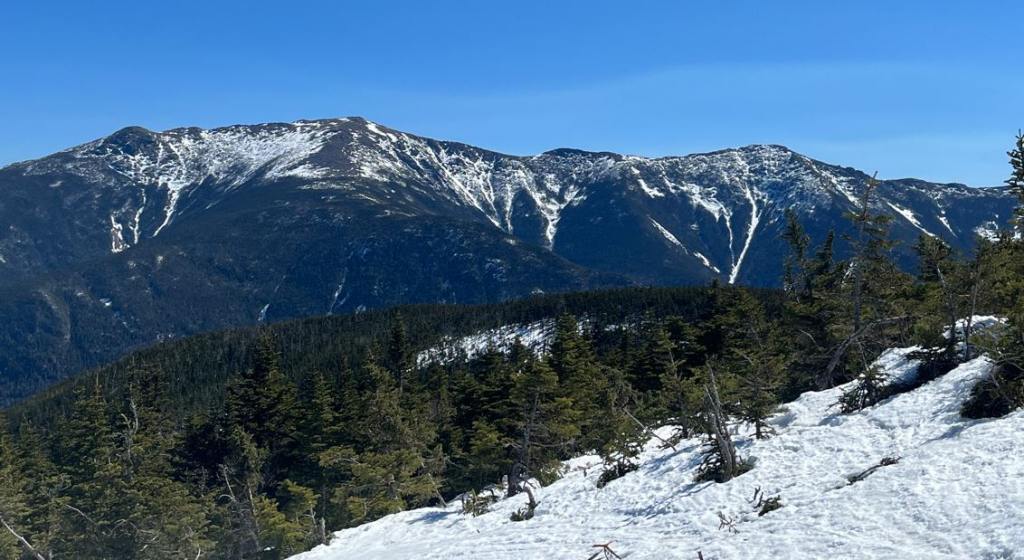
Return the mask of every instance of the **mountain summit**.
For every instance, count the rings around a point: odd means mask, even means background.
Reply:
[[[563,149],[528,157],[506,155],[460,143],[435,140],[397,131],[359,117],[209,129],[181,128],[158,133],[135,126],[47,157],[0,168],[0,341],[14,350],[0,357],[0,404],[133,347],[204,330],[292,317],[348,312],[399,303],[495,301],[533,293],[630,284],[692,284],[713,280],[767,286],[779,284],[785,210],[793,209],[815,241],[832,228],[841,234],[867,176],[863,172],[820,162],[781,146],[760,145],[678,157],[651,158]],[[909,246],[920,235],[939,236],[961,251],[1009,217],[1015,200],[1004,188],[975,188],[907,179],[882,182],[875,204],[891,217],[903,265],[913,266]]]

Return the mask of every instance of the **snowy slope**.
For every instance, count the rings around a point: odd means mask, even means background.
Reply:
[[[705,559],[792,558],[1024,558],[1024,464],[1017,455],[1024,444],[1024,411],[992,421],[964,421],[956,412],[974,382],[988,373],[991,364],[981,357],[916,390],[894,397],[860,413],[839,415],[834,405],[843,388],[805,394],[774,417],[775,438],[754,442],[740,426],[737,442],[742,457],[756,460],[754,469],[726,484],[692,483],[699,460],[697,441],[683,441],[675,452],[648,445],[641,469],[599,489],[594,485],[599,473],[596,456],[568,461],[566,477],[536,492],[540,504],[532,521],[509,522],[509,514],[523,505],[519,497],[496,504],[489,513],[476,518],[460,514],[457,506],[409,511],[337,533],[334,542],[294,558],[304,560],[431,558],[530,559],[586,559],[593,551],[592,544],[613,541],[612,548],[624,558],[697,558],[700,550]],[[905,357],[911,349],[891,350],[879,360],[893,378],[912,376],[916,365]],[[749,500],[759,487],[769,495],[780,494],[783,507],[760,518]],[[882,468],[851,486],[847,478],[896,455],[900,462]],[[735,520],[736,533],[719,529],[718,511]]]
[[[421,367],[433,363],[449,363],[457,359],[472,359],[491,349],[507,353],[513,346],[517,340],[537,355],[542,354],[547,351],[554,334],[555,320],[548,319],[525,324],[511,324],[466,336],[449,338],[437,345],[417,353],[416,358],[417,366]]]

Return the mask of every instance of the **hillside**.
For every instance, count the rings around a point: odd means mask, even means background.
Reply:
[[[711,281],[777,287],[781,280],[785,211],[794,211],[815,243],[835,228],[837,257],[850,254],[842,236],[852,230],[844,216],[855,207],[867,173],[819,161],[778,145],[755,145],[703,154],[654,158],[558,148],[535,156],[513,156],[459,143],[419,137],[357,117],[210,129],[183,128],[157,132],[133,126],[53,155],[0,168],[0,301],[0,345],[10,350],[0,356],[0,403],[11,402],[78,371],[113,360],[128,350],[191,334],[239,326],[412,303],[487,303],[546,293],[631,285],[695,285]],[[957,251],[969,251],[977,234],[988,235],[1008,220],[1015,200],[1008,190],[900,179],[881,182],[872,210],[891,218],[898,262],[905,269],[913,268],[912,244],[920,234],[944,239]]]
[[[316,371],[337,375],[347,368],[356,367],[370,349],[379,348],[399,321],[404,325],[410,347],[423,356],[422,367],[431,355],[443,355],[461,362],[490,347],[506,350],[512,339],[499,333],[529,334],[530,325],[551,324],[562,312],[588,318],[594,326],[618,325],[635,332],[643,322],[673,316],[695,321],[707,316],[710,293],[707,288],[679,287],[671,288],[628,288],[590,292],[542,295],[504,303],[481,305],[416,305],[344,315],[318,317],[254,327],[224,330],[155,345],[56,385],[9,407],[5,412],[13,420],[25,417],[40,425],[49,425],[66,412],[76,390],[99,379],[111,394],[122,391],[131,372],[141,368],[157,368],[173,378],[167,392],[181,418],[222,404],[225,384],[233,376],[254,366],[256,342],[261,335],[271,336],[282,349],[281,366],[286,376],[298,382]],[[759,296],[777,306],[781,295],[777,291],[761,290]],[[547,330],[543,339],[536,338],[537,343],[548,340],[553,333]]]
[[[749,426],[733,425],[740,455],[755,462],[750,471],[726,483],[694,483],[701,441],[682,440],[673,452],[654,439],[646,445],[639,469],[598,489],[595,484],[601,469],[600,457],[584,456],[564,463],[565,477],[535,491],[539,504],[533,520],[510,522],[509,514],[525,506],[525,496],[500,501],[478,518],[460,512],[460,504],[408,511],[336,533],[332,543],[293,558],[297,560],[334,560],[422,558],[441,559],[584,559],[597,551],[591,545],[610,542],[617,555],[635,560],[668,558],[720,560],[755,558],[913,558],[918,559],[1015,558],[1024,547],[1024,488],[1020,483],[1024,469],[1015,452],[1024,444],[1024,411],[988,421],[966,421],[958,412],[972,385],[987,375],[992,365],[980,357],[919,388],[853,414],[839,415],[835,404],[848,385],[803,395],[769,420],[777,435],[767,440],[753,440]],[[908,358],[909,348],[888,351],[878,361],[889,380],[912,378],[918,364]],[[753,497],[779,496],[783,507],[759,517]],[[849,481],[887,458],[899,459],[897,463],[879,468],[858,482]],[[719,512],[734,523],[734,530],[723,527]]]

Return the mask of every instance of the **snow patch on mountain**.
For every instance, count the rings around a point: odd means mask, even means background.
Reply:
[[[748,187],[744,189],[744,193],[750,205],[750,215],[747,232],[745,237],[744,244],[738,258],[735,260],[731,269],[728,282],[734,285],[739,275],[743,262],[754,238],[761,218],[761,210],[758,206],[757,201],[751,189]]]
[[[504,560],[589,557],[595,543],[608,543],[622,558],[645,559],[705,559],[762,558],[905,558],[918,559],[1015,558],[1024,545],[1024,467],[1016,453],[1024,443],[1024,410],[994,421],[968,421],[957,412],[973,384],[990,373],[991,363],[980,357],[919,388],[853,414],[841,415],[834,405],[846,387],[805,394],[785,407],[771,420],[777,435],[767,440],[752,439],[750,426],[734,425],[739,455],[754,461],[753,469],[725,484],[692,482],[701,457],[699,440],[683,440],[673,449],[662,449],[654,439],[646,446],[639,469],[599,489],[595,484],[601,470],[599,458],[587,455],[565,463],[561,480],[535,491],[539,505],[533,520],[510,522],[510,513],[524,506],[525,496],[502,500],[478,518],[459,513],[459,505],[408,511],[336,533],[332,543],[293,557],[297,560],[410,559],[470,558]],[[916,366],[906,348],[887,352],[877,362],[892,379],[912,376]],[[779,496],[783,507],[759,517],[753,496]],[[850,479],[888,459],[897,460],[855,483]],[[720,515],[733,523],[735,531],[723,529]]]
[[[537,355],[540,355],[547,351],[554,334],[555,321],[550,319],[530,323],[507,325],[462,337],[448,337],[439,344],[416,354],[416,363],[420,367],[434,363],[445,364],[462,359],[472,359],[490,350],[494,350],[506,353],[511,350],[517,340]]]
[[[653,226],[661,233],[663,237],[671,243],[686,251],[686,250],[682,243],[670,232],[665,228],[658,222],[652,218],[650,220]]]
[[[699,252],[695,252],[694,254],[704,265],[706,267],[712,270],[716,273],[720,273],[720,269],[712,264],[706,256]]]
[[[926,229],[922,226],[913,212],[905,208],[899,206],[891,202],[887,202],[888,206],[891,208],[914,226],[930,237],[938,237]]]
[[[974,228],[974,233],[983,238],[989,241],[998,241],[1000,228],[996,222],[992,221],[988,221]]]

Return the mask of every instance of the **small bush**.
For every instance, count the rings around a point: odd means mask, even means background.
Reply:
[[[533,518],[538,503],[535,498],[534,495],[529,486],[525,486],[524,491],[528,496],[528,502],[526,506],[512,513],[509,519],[514,522],[519,522],[529,520]]]
[[[770,512],[781,508],[783,504],[781,502],[781,495],[776,495],[767,498],[763,501],[760,509],[758,513],[759,518]]]
[[[911,380],[898,382],[886,383],[883,375],[874,367],[863,375],[853,387],[842,395],[839,402],[840,410],[845,414],[855,412],[876,404],[886,399],[918,388],[931,381],[944,375],[959,365],[956,355],[946,351],[925,350],[909,354],[909,358],[922,361]]]
[[[842,394],[839,400],[840,411],[845,414],[858,411],[878,403],[887,396],[885,376],[878,366],[872,366],[862,373],[852,387]]]
[[[694,479],[695,482],[712,482],[721,483],[727,481],[723,474],[721,463],[713,460],[709,461],[705,459],[705,462],[699,467]],[[746,460],[739,460],[736,467],[736,471],[734,477],[739,476],[749,471],[753,468],[753,462]]]
[[[960,414],[966,418],[972,419],[995,418],[1001,417],[1024,405],[1024,370],[1012,364],[1003,364],[996,367],[989,377],[978,382],[973,388],[970,395],[961,406]]]
[[[612,481],[617,479],[631,472],[637,471],[639,467],[636,463],[630,462],[617,462],[606,467],[600,475],[596,483],[597,488],[602,488]]]
[[[463,496],[462,505],[462,513],[476,517],[485,513],[489,510],[490,505],[498,501],[498,497],[493,492],[487,495],[478,493],[474,490]]]

